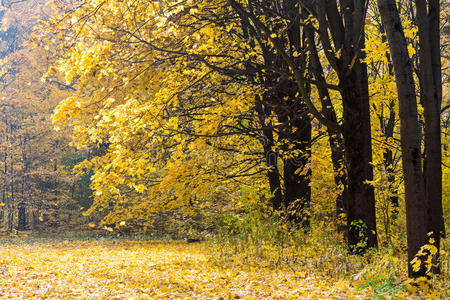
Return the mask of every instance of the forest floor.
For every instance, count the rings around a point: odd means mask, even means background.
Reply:
[[[260,264],[231,256],[225,259],[214,250],[210,244],[202,243],[137,241],[104,239],[90,240],[37,240],[9,239],[0,241],[0,299],[75,299],[220,299],[371,299],[377,289],[377,295],[381,297],[386,290],[381,288],[379,282],[373,282],[365,285],[360,281],[361,273],[346,279],[340,279],[319,275],[315,275],[313,271],[286,267],[272,267],[268,264]],[[408,294],[395,287],[399,297],[403,298]]]

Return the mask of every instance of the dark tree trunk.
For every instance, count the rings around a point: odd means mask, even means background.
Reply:
[[[384,167],[387,174],[388,187],[390,204],[391,204],[391,212],[392,221],[396,220],[398,216],[399,208],[399,200],[397,187],[395,185],[396,178],[395,177],[395,169],[394,154],[391,148],[386,148],[383,153],[384,159]],[[384,118],[383,110],[380,116],[380,125],[386,143],[393,137],[394,133],[396,113],[395,110],[395,101],[396,100],[392,99],[389,104],[389,116],[387,120]],[[386,52],[386,56],[388,61],[388,72],[389,76],[394,76],[394,69],[391,58],[390,54]],[[386,37],[384,28],[380,22],[380,26],[379,30],[382,35],[382,41],[387,43],[387,37]],[[389,224],[386,226],[390,226]]]
[[[348,245],[351,252],[359,254],[372,247],[377,247],[375,204],[374,188],[366,181],[373,181],[371,137],[367,66],[360,61],[364,59],[364,53],[360,50],[364,48],[364,25],[366,13],[366,1],[348,0],[340,1],[340,10],[335,1],[320,0],[316,2],[317,18],[319,25],[319,33],[324,52],[330,64],[338,74],[339,80],[339,86],[343,104],[343,123],[342,130],[345,152],[345,162],[347,170],[347,189],[345,193],[345,202],[347,206],[347,227]]]
[[[440,8],[439,0],[433,0],[427,1],[428,8],[424,0],[416,0],[416,18],[419,31],[419,65],[421,78],[420,78],[423,88],[424,111],[425,123],[424,129],[425,139],[425,155],[424,168],[425,190],[427,203],[428,225],[428,232],[432,232],[431,236],[438,251],[433,261],[435,265],[433,272],[440,273],[438,262],[441,232],[443,232],[442,223],[443,216],[442,203],[442,172],[441,161],[442,157],[441,148],[440,110],[442,95],[441,73],[439,20]]]
[[[285,193],[284,204],[289,221],[306,229],[310,227],[310,218],[309,209],[311,198],[310,178],[311,176],[310,161],[311,153],[311,121],[306,105],[300,100],[303,98],[311,98],[311,89],[309,84],[304,84],[302,97],[297,97],[298,88],[297,83],[290,79],[285,79],[280,87],[279,98],[282,106],[286,102],[289,106],[286,112],[285,119],[288,125],[283,132],[286,136],[280,138],[285,138],[289,143],[292,149],[286,149],[288,153],[288,157],[283,157]],[[306,73],[307,71],[306,56],[304,56],[306,35],[301,29],[300,22],[300,11],[296,0],[283,1],[284,14],[288,17],[287,33],[288,37],[287,43],[291,53],[296,52],[300,54],[295,60],[301,72]],[[280,57],[278,57],[285,70],[289,68],[288,64]]]
[[[373,181],[373,173],[371,163],[372,159],[371,138],[369,108],[369,100],[367,86],[367,81],[366,66],[356,62],[355,70],[351,71],[349,75],[340,78],[341,93],[344,106],[344,114],[343,131],[348,177],[348,187],[346,192],[347,214],[347,233],[350,250],[355,253],[360,253],[369,248],[377,246],[375,206],[375,199],[373,186],[366,181]]]
[[[345,221],[346,215],[346,210],[345,195],[347,188],[347,173],[344,164],[344,148],[341,133],[334,131],[327,127],[331,152],[331,158],[333,165],[334,174],[334,179],[336,187],[339,191],[336,200],[336,204],[337,228],[338,232],[344,232],[346,229]],[[325,117],[333,122],[338,123],[336,113],[334,109],[328,89],[325,87],[326,81],[315,43],[315,38],[313,29],[309,27],[305,28],[308,39],[308,49],[310,53],[310,69],[312,74],[316,81],[320,83],[317,87],[322,106],[322,112]]]
[[[427,243],[427,220],[425,196],[425,189],[422,172],[420,130],[417,108],[417,104],[412,64],[408,56],[407,43],[404,34],[399,14],[394,0],[378,0],[378,4],[382,21],[385,28],[391,52],[398,92],[401,133],[402,162],[405,185],[405,196],[407,220],[408,256],[408,261],[413,260],[421,247]],[[411,276],[423,276],[425,272],[424,268],[414,271],[411,264],[408,263],[408,274]]]
[[[303,105],[299,103],[299,109],[294,110],[291,116],[292,125],[296,130],[291,130],[289,138],[292,145],[293,145],[292,152],[298,152],[298,154],[291,154],[294,156],[283,159],[284,167],[284,173],[285,195],[284,204],[287,214],[288,220],[295,224],[302,226],[304,228],[309,228],[310,224],[310,220],[309,209],[311,198],[310,178],[311,174],[310,164],[311,150],[311,121],[307,113],[307,108]]]
[[[272,207],[274,211],[280,211],[282,207],[282,198],[283,198],[280,179],[280,176],[278,168],[278,157],[277,153],[273,151],[274,142],[273,131],[270,124],[266,124],[266,120],[271,113],[269,106],[264,106],[263,103],[267,104],[268,100],[267,99],[268,95],[263,95],[265,101],[262,102],[260,97],[256,98],[255,108],[258,115],[259,123],[262,128],[263,137],[261,141],[266,164],[269,169],[267,172],[267,176],[269,184],[271,195],[270,201]]]
[[[16,201],[15,188],[15,177],[13,159],[11,159],[10,165],[10,169],[11,175],[10,173],[11,178],[10,183],[10,195],[11,193],[10,199],[9,216],[8,231],[12,231],[14,227],[14,202]]]
[[[27,225],[26,214],[26,205],[25,207],[24,203],[19,203],[18,208],[18,221],[17,230],[26,230]]]
[[[280,126],[278,129],[278,140],[282,146],[282,154],[280,157],[283,163],[283,191],[282,208],[286,215],[286,219],[293,225],[305,228],[309,228],[309,214],[308,209],[311,199],[310,179],[311,171],[309,166],[311,142],[311,120],[307,112],[307,108],[295,97],[297,90],[295,82],[280,76],[275,82],[279,83],[273,88],[274,94],[274,112],[276,113]]]
[[[399,211],[399,199],[396,186],[395,185],[396,180],[395,175],[395,171],[393,154],[392,150],[388,149],[383,153],[384,159],[384,163],[385,169],[387,173],[388,188],[389,194],[389,201],[391,206],[391,215],[393,220],[397,219]]]
[[[394,153],[391,148],[385,148],[383,152],[384,164],[384,168],[387,175],[388,188],[389,196],[389,201],[391,206],[390,213],[392,220],[396,220],[398,215],[399,209],[399,202],[398,191],[396,186]],[[379,118],[380,127],[383,133],[384,138],[386,143],[393,137],[395,125],[395,103],[392,99],[389,105],[389,116],[387,120],[385,119],[384,114],[384,105],[381,106],[382,110],[380,113]],[[393,65],[390,63],[388,68],[393,70]],[[387,228],[389,228],[390,224],[386,224]],[[386,233],[388,236],[388,229]],[[390,222],[390,219],[387,220]]]
[[[312,1],[291,2],[299,5],[308,11],[315,5],[320,37],[325,54],[330,64],[338,73],[340,80],[340,85],[344,107],[344,118],[351,118],[344,122],[343,134],[348,175],[348,189],[346,196],[348,207],[348,227],[353,226],[349,233],[349,248],[358,254],[371,247],[377,247],[375,219],[375,203],[373,187],[365,182],[372,180],[370,119],[367,72],[365,64],[360,62],[364,57],[361,51],[364,46],[364,29],[367,1],[351,0],[340,1],[341,13],[335,1],[318,0]],[[279,30],[271,26],[262,22],[253,12],[258,3],[251,2],[249,6],[250,12],[236,1],[230,0],[229,4],[237,11],[242,18],[250,20],[254,25],[257,38],[264,36],[270,39],[279,59],[285,63],[279,65],[271,64],[272,69],[279,69],[283,74],[287,73],[295,79],[301,99],[307,106],[312,115],[328,127],[340,132],[340,126],[327,118],[317,110],[305,91],[305,68],[307,60],[297,59],[292,50],[297,50],[292,44],[288,44],[283,37],[272,38],[272,33]],[[300,27],[294,19],[283,16],[288,25],[288,32],[291,27]],[[288,36],[303,41],[293,30]],[[267,14],[270,20],[278,9]],[[295,51],[303,55],[305,51]],[[268,48],[262,45],[263,51]],[[294,9],[298,16],[298,8]],[[274,24],[283,24],[281,21]]]
[[[22,151],[23,171],[21,183],[21,197],[20,201],[18,205],[18,221],[17,230],[25,230],[27,229],[26,206],[25,202],[26,200],[26,189],[29,163],[26,151],[27,147],[27,139],[28,138],[24,137],[22,143]]]

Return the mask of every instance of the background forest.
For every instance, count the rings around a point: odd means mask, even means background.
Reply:
[[[444,239],[450,208],[450,109],[449,78],[450,7],[447,1],[400,0],[356,1],[169,1],[76,1],[2,0],[0,10],[0,230],[5,233],[65,233],[110,236],[135,236],[165,239],[207,240],[218,245],[222,256],[242,255],[240,259],[298,266],[298,256],[332,257],[334,262],[326,267],[313,258],[314,267],[346,276],[357,272],[361,266],[348,266],[348,253],[359,255],[363,267],[378,255],[390,263],[404,266],[394,272],[420,277],[438,273],[448,276],[448,242]]]
[[[90,201],[89,176],[73,176],[72,167],[89,155],[87,151],[78,151],[69,147],[70,138],[67,131],[56,132],[52,125],[51,116],[57,103],[75,89],[56,81],[42,82],[40,79],[46,71],[51,62],[50,53],[44,49],[31,49],[27,44],[34,26],[39,25],[39,17],[46,17],[42,3],[23,1],[15,3],[3,2],[0,14],[2,22],[0,34],[1,82],[1,187],[1,205],[0,218],[2,231],[45,230],[56,230],[84,224],[86,222],[80,219],[80,207],[89,207]]]

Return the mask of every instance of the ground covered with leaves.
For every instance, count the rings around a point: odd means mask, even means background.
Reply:
[[[71,299],[75,298],[92,299],[235,299],[365,299],[375,297],[390,297],[395,294],[402,298],[412,295],[392,281],[371,279],[360,273],[350,277],[328,276],[314,270],[311,262],[301,258],[291,264],[279,264],[265,260],[258,261],[247,256],[234,255],[231,251],[222,251],[209,243],[161,242],[99,239],[95,240],[35,240],[10,239],[1,241],[0,250],[0,298],[26,299],[33,298]],[[441,291],[441,295],[445,298],[445,292]],[[331,258],[323,257],[324,262]],[[321,258],[315,258],[316,264]]]

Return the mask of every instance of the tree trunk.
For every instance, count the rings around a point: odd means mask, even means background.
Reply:
[[[26,208],[25,204],[21,202],[18,206],[18,221],[17,230],[21,231],[26,230],[27,225],[26,218]]]
[[[389,196],[390,203],[392,207],[390,213],[393,221],[397,220],[399,209],[399,201],[398,190],[395,184],[396,179],[395,177],[394,154],[391,148],[386,148],[383,153],[384,159],[384,165],[387,176]],[[395,125],[396,116],[395,107],[395,101],[396,100],[392,99],[389,104],[389,118],[386,120],[384,117],[383,113],[381,113],[380,118],[380,126],[382,130],[384,138],[386,143],[388,143],[389,139],[393,138]],[[393,66],[390,54],[386,52],[386,57],[388,61],[388,76],[394,76]],[[382,35],[382,41],[387,43],[387,36],[386,38],[384,27],[380,21],[379,30]],[[388,218],[388,222],[390,222],[391,218]],[[388,228],[390,228],[390,224],[387,224]]]
[[[366,66],[357,62],[349,75],[340,77],[340,84],[342,99],[344,107],[344,114],[343,131],[348,178],[348,187],[346,192],[347,216],[347,230],[348,242],[351,252],[358,254],[364,252],[367,248],[377,247],[375,204],[375,199],[373,186],[367,182],[373,180],[371,139],[369,108],[369,97],[367,87],[368,84],[367,79]]]
[[[305,229],[309,228],[310,224],[310,217],[309,208],[311,200],[311,190],[310,183],[311,171],[310,167],[312,130],[311,121],[307,107],[300,99],[297,95],[298,89],[297,83],[290,79],[285,79],[284,84],[280,86],[279,97],[282,106],[286,101],[289,106],[287,113],[288,126],[286,129],[286,138],[289,142],[292,149],[287,149],[289,157],[283,157],[284,169],[285,197],[284,202],[288,220],[294,224],[299,225]],[[296,52],[301,54],[295,60],[301,72],[307,73],[307,60],[305,55],[306,35],[302,32],[300,24],[301,11],[296,0],[283,1],[284,14],[288,17],[287,34],[288,38],[287,43],[291,53]],[[304,85],[302,98],[311,98],[311,88],[309,84],[305,83]],[[280,57],[280,61],[283,62],[285,69],[289,68],[288,64]]]
[[[269,169],[267,172],[267,178],[268,178],[271,195],[270,201],[273,211],[280,211],[282,206],[282,193],[279,170],[278,169],[278,155],[273,150],[274,142],[273,131],[270,124],[268,126],[265,121],[271,112],[269,108],[263,105],[263,103],[259,97],[257,97],[255,103],[256,112],[257,112],[260,125],[263,129],[262,128],[263,137],[261,141],[266,164]],[[267,95],[262,96],[265,98],[269,97]],[[266,103],[268,99],[263,102]]]
[[[344,232],[346,228],[345,224],[346,212],[345,194],[347,189],[347,173],[344,164],[344,153],[342,137],[340,133],[327,128],[331,152],[331,157],[334,173],[334,179],[336,187],[339,191],[336,200],[336,205],[337,227],[338,232]],[[322,108],[322,112],[325,117],[333,122],[338,123],[337,117],[334,109],[328,89],[325,87],[326,81],[315,43],[315,38],[313,29],[309,27],[305,28],[308,39],[308,49],[310,53],[310,69],[313,76],[321,85],[317,86],[318,93],[321,100]]]
[[[17,230],[26,230],[27,228],[26,205],[26,189],[28,172],[29,172],[28,168],[29,164],[27,155],[26,151],[27,145],[27,138],[23,136],[22,147],[22,153],[23,171],[21,183],[21,197],[20,201],[18,205],[18,221]]]
[[[292,128],[289,136],[290,142],[293,146],[292,151],[294,152],[298,151],[298,154],[292,154],[293,157],[283,158],[284,168],[284,174],[285,194],[284,205],[286,209],[288,220],[306,229],[310,227],[310,220],[309,209],[311,198],[310,176],[311,176],[310,162],[311,152],[311,121],[307,113],[307,109],[303,104],[299,104],[299,109],[294,110],[291,116],[291,127],[296,128],[295,132]],[[293,108],[297,105],[292,105]]]
[[[440,110],[442,94],[441,75],[439,22],[440,5],[438,0],[432,0],[428,1],[429,6],[428,9],[424,0],[416,0],[416,13],[419,37],[419,65],[423,89],[424,111],[425,124],[424,128],[425,142],[425,155],[424,168],[425,190],[427,203],[428,223],[428,232],[432,232],[431,236],[434,240],[434,244],[438,250],[437,254],[434,258],[434,273],[440,273],[438,259],[440,246],[441,228],[443,215],[442,204],[442,170],[441,163],[442,155],[441,151],[440,122]]]
[[[407,220],[408,258],[409,262],[414,259],[421,247],[427,243],[427,220],[425,196],[425,189],[422,172],[420,130],[414,81],[412,63],[409,58],[407,47],[407,42],[405,38],[399,14],[394,0],[378,0],[378,4],[382,21],[386,32],[391,52],[392,61],[393,61],[398,93],[401,136],[402,161],[405,187],[405,196]],[[410,263],[408,263],[408,272],[409,276],[423,276],[425,272],[424,268],[415,271]]]
[[[388,187],[389,195],[389,199],[391,206],[391,215],[393,220],[397,219],[399,207],[399,200],[397,188],[395,187],[395,183],[396,179],[395,176],[394,155],[392,149],[388,148],[390,149],[385,149],[383,154],[384,160],[384,165],[387,175]],[[393,138],[394,129],[395,125],[395,119],[394,100],[392,100],[389,106],[390,114],[389,118],[386,123],[382,122],[381,126],[383,131],[384,139],[385,137],[386,142],[391,138]]]
[[[347,227],[348,245],[351,252],[359,254],[372,247],[377,247],[377,241],[374,188],[366,181],[373,181],[370,117],[367,66],[360,61],[364,59],[364,53],[360,50],[364,48],[364,28],[366,12],[366,1],[347,0],[339,2],[341,9],[338,8],[336,1],[321,0],[316,2],[317,16],[320,38],[327,60],[337,73],[339,78],[339,86],[343,104],[343,123],[342,130],[345,152],[345,162],[347,170],[347,190],[345,194],[345,202],[347,206]]]

